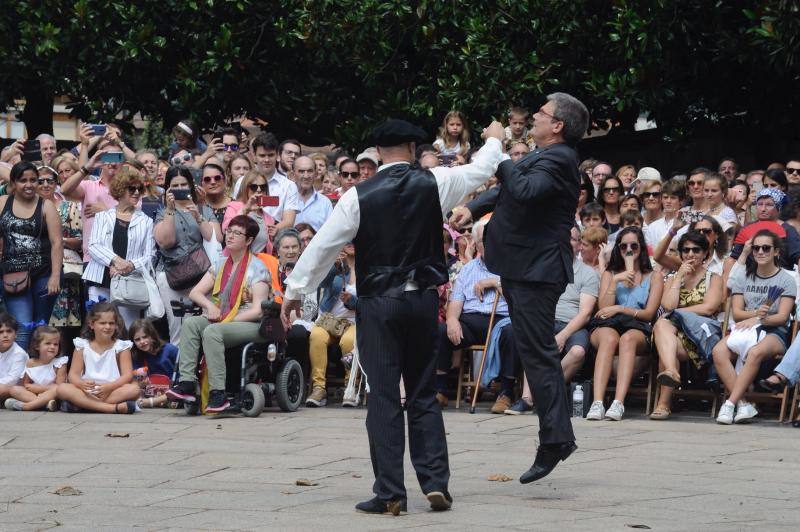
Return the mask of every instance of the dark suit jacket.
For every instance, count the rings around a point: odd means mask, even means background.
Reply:
[[[555,144],[545,148],[534,150],[516,163],[507,160],[500,164],[496,174],[501,185],[485,192],[467,205],[475,219],[494,209],[493,215],[485,230],[484,239],[486,254],[485,261],[489,270],[505,278],[518,281],[566,284],[573,281],[573,255],[570,243],[570,231],[574,223],[579,191],[578,155],[573,148],[565,144]]]

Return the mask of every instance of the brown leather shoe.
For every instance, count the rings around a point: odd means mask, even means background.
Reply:
[[[497,398],[494,404],[491,409],[491,413],[496,414],[504,414],[505,410],[509,409],[512,405],[512,398],[504,394],[500,394]]]
[[[439,403],[441,408],[446,408],[448,405],[449,400],[448,400],[447,396],[441,393],[442,392],[437,392],[436,395],[436,399],[438,403]]]

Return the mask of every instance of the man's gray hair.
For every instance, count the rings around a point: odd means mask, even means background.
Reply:
[[[285,228],[277,232],[274,239],[274,244],[276,249],[280,248],[282,240],[287,237],[292,237],[297,240],[298,244],[302,244],[299,232],[293,228]]]
[[[55,137],[51,135],[46,133],[41,133],[43,134],[38,135],[35,140],[41,141],[47,139],[52,140],[55,144],[56,140]]]
[[[471,231],[472,237],[474,242],[478,243],[478,229],[483,228],[488,224],[488,220],[479,220],[473,224]]]
[[[585,105],[578,99],[566,93],[558,92],[547,95],[547,101],[554,101],[555,107],[553,114],[555,119],[564,122],[563,135],[564,140],[569,144],[574,145],[579,142],[587,131],[589,126],[589,113]]]

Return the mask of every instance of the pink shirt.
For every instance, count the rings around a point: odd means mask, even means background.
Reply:
[[[90,204],[98,202],[104,203],[108,209],[117,205],[118,201],[111,196],[107,186],[99,180],[95,181],[85,180],[78,185],[83,190],[84,196],[82,201],[81,216],[83,227],[82,249],[83,251],[83,261],[87,263],[90,259],[88,252],[88,247],[94,220],[94,216],[87,218],[85,214],[85,207]]]

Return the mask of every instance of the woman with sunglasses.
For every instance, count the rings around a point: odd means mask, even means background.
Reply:
[[[704,185],[706,176],[710,174],[710,170],[701,167],[692,170],[689,174],[686,180],[686,188],[688,195],[688,203],[686,207],[682,208],[680,212],[685,214],[688,219],[699,216],[706,211],[706,199],[704,193]]]
[[[663,289],[663,276],[653,274],[642,230],[637,227],[629,227],[621,230],[614,246],[608,266],[601,279],[598,304],[599,310],[589,324],[591,342],[596,351],[593,385],[593,401],[586,419],[593,420],[608,419],[618,421],[622,419],[624,412],[624,402],[633,376],[636,355],[646,355],[649,351],[648,340],[651,333],[650,322],[655,316],[660,303]],[[619,359],[616,375],[615,397],[608,411],[604,407],[603,401],[615,358],[618,353]]]
[[[203,203],[210,208],[213,214],[214,218],[221,227],[227,208],[231,200],[228,194],[226,184],[226,176],[222,167],[214,163],[207,163],[202,169],[202,175],[198,191],[203,199]]]
[[[172,268],[178,267],[180,263],[203,246],[203,241],[215,238],[221,242],[222,232],[210,207],[204,205],[199,207],[193,177],[188,168],[182,167],[171,167],[166,174],[164,201],[165,207],[157,213],[153,233],[162,257],[156,268],[156,281],[165,308],[170,334],[170,343],[178,345],[181,321],[175,317],[172,310],[171,301],[188,299],[189,288],[178,291],[171,288],[167,280],[167,273]]]
[[[118,202],[116,206],[96,214],[89,241],[88,250],[90,258],[82,277],[88,284],[88,300],[96,302],[110,300],[110,289],[111,279],[117,276],[127,276],[136,271],[141,272],[153,259],[155,248],[153,236],[153,221],[137,207],[145,189],[144,181],[139,173],[131,169],[123,169],[116,173],[110,184],[109,191],[113,198]],[[140,309],[119,302],[117,307],[127,327],[140,316]]]
[[[689,231],[682,236],[678,243],[679,258],[682,262],[675,274],[666,283],[661,301],[661,305],[667,313],[657,321],[653,329],[653,335],[659,358],[659,371],[657,381],[661,387],[658,402],[649,418],[655,420],[665,420],[671,415],[671,401],[673,389],[681,386],[679,367],[680,362],[690,360],[696,369],[700,369],[709,362],[697,349],[695,345],[669,317],[671,311],[679,308],[682,312],[708,317],[714,316],[719,309],[723,299],[723,283],[720,275],[710,271],[704,260],[709,251],[709,242],[705,236],[698,232]]]
[[[263,253],[272,254],[272,240],[269,229],[276,226],[275,220],[267,213],[265,206],[261,205],[262,199],[269,196],[269,188],[267,178],[261,170],[257,169],[249,172],[243,179],[241,189],[235,201],[231,201],[227,207],[221,229],[226,230],[231,220],[238,215],[247,215],[257,223],[259,230],[250,245],[251,252],[255,254]]]
[[[794,277],[781,267],[779,257],[783,251],[781,238],[767,230],[760,230],[746,245],[748,256],[745,271],[732,276],[732,317],[735,322],[733,332],[753,329],[757,342],[737,357],[729,344],[734,334],[718,342],[713,351],[714,363],[720,378],[730,395],[720,409],[716,423],[725,424],[748,422],[759,413],[754,406],[744,400],[744,395],[757,376],[762,363],[785,353],[789,336],[789,321],[797,292]],[[773,301],[769,299],[769,292],[776,288],[784,290]],[[737,359],[744,359],[744,364],[736,363]]]
[[[606,223],[604,226],[610,234],[614,233],[620,229],[620,207],[624,192],[621,181],[617,177],[612,175],[604,178],[599,189],[597,201],[604,209],[606,217]]]
[[[61,223],[64,271],[65,276],[62,280],[62,286],[54,304],[52,314],[49,320],[49,325],[60,328],[81,326],[81,289],[80,276],[83,270],[82,258],[80,253],[82,246],[82,227],[79,203],[68,200],[56,192],[58,179],[51,169],[44,170],[49,167],[41,167],[39,171],[37,193],[42,199],[51,201],[57,209]],[[68,171],[67,179],[77,168],[77,163],[61,157],[55,157],[52,162],[56,169],[61,168]]]
[[[339,165],[339,176],[341,184],[341,188],[338,192],[340,196],[359,182],[360,172],[358,163],[354,160],[349,158],[342,161]]]
[[[21,325],[16,342],[26,350],[33,327],[27,324],[49,320],[56,297],[60,291],[61,268],[63,253],[60,218],[52,202],[43,199],[37,195],[39,172],[31,162],[21,161],[12,166],[10,174],[10,195],[0,197],[0,238],[2,242],[2,280],[5,304],[8,311]]]
[[[662,195],[661,191],[662,187],[662,182],[648,180],[643,182],[640,189],[640,198],[643,204],[643,218],[644,228],[647,228],[648,225],[663,217],[662,206]]]
[[[671,229],[659,243],[654,250],[653,259],[667,271],[677,271],[684,261],[678,256],[668,254],[669,246],[673,243],[675,237],[679,237],[688,232],[696,232],[702,234],[707,240],[707,255],[703,257],[704,264],[710,271],[719,275],[723,274],[725,260],[729,254],[727,234],[723,230],[718,220],[712,216],[704,215],[702,218],[688,225],[688,228],[684,230],[685,220],[678,218]]]

